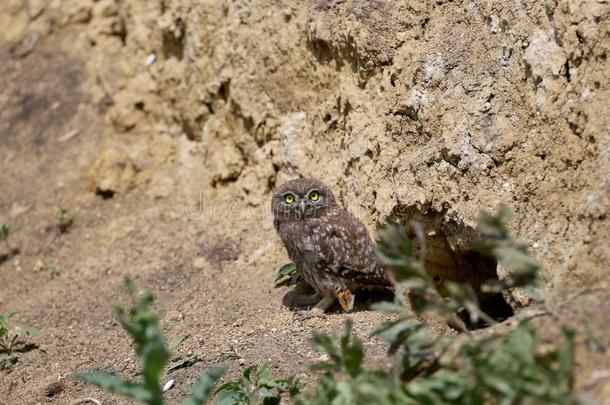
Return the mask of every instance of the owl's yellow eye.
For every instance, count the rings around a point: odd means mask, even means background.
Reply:
[[[294,203],[295,199],[294,195],[290,194],[288,194],[284,196],[284,199],[285,203],[290,204]]]
[[[318,201],[320,196],[319,197],[319,193],[315,192],[311,192],[309,197],[311,201]]]

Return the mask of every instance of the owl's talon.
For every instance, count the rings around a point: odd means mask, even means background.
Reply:
[[[319,309],[314,307],[314,308],[310,310],[306,310],[296,311],[295,314],[296,317],[301,320],[309,319],[317,317],[320,318],[325,318],[325,315],[323,311]]]
[[[332,305],[335,300],[334,295],[330,294],[326,294],[315,307],[309,310],[303,311],[297,311],[297,316],[301,319],[307,319],[315,317],[325,318],[325,311]]]

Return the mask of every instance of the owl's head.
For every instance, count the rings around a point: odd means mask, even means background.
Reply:
[[[279,186],[273,196],[271,207],[275,220],[300,220],[311,217],[324,215],[337,206],[333,195],[329,188],[319,180],[313,179],[301,178],[289,181]]]

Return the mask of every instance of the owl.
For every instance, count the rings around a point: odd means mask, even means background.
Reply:
[[[272,198],[272,210],[274,218],[274,226],[282,240],[289,256],[306,282],[310,284],[321,298],[315,307],[307,311],[300,311],[299,315],[304,318],[317,316],[322,317],[327,309],[337,300],[346,313],[353,309],[355,293],[358,289],[384,288],[392,285],[393,278],[390,271],[375,254],[373,243],[364,225],[351,214],[338,205],[330,189],[320,181],[313,179],[301,178],[287,182],[278,187]]]

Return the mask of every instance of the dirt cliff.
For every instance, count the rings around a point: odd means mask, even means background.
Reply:
[[[88,288],[98,291],[96,317],[108,318],[122,277],[138,275],[151,288],[167,285],[168,320],[173,305],[184,311],[204,311],[206,320],[187,324],[192,328],[240,329],[247,343],[238,356],[251,361],[286,358],[275,346],[280,329],[290,324],[290,336],[280,345],[286,352],[307,339],[307,331],[293,323],[272,285],[273,271],[287,259],[270,225],[269,196],[277,184],[297,176],[317,177],[331,186],[341,203],[373,231],[393,216],[425,224],[437,273],[450,278],[476,279],[482,260],[473,252],[478,212],[506,205],[515,213],[510,226],[541,264],[550,302],[608,286],[610,219],[610,61],[610,6],[604,0],[520,2],[383,1],[371,0],[292,2],[287,1],[7,0],[0,5],[0,105],[0,127],[3,164],[1,214],[20,224],[22,251],[20,262],[1,265],[11,270],[60,257],[67,269],[81,269],[66,280],[37,281],[38,274],[18,275],[0,298],[1,307],[19,306],[36,314],[31,320],[61,331],[67,324],[62,315],[45,322],[41,306],[66,287],[83,313],[87,305],[78,292]],[[60,198],[76,209],[75,227],[61,246],[47,245],[48,206]],[[201,280],[191,264],[196,255],[206,259],[200,267],[214,269]],[[365,328],[376,323],[378,315],[357,313]],[[222,346],[225,337],[208,333],[204,344]],[[342,319],[312,322],[311,327],[335,328]],[[603,329],[603,314],[593,315],[595,325]],[[593,388],[610,395],[610,382]],[[260,312],[273,313],[261,329]],[[19,382],[1,391],[17,395]],[[293,365],[280,361],[280,371],[294,371]],[[46,298],[22,296],[46,290]],[[73,372],[81,362],[57,372]],[[108,285],[97,290],[92,286],[104,280]],[[205,359],[210,364],[227,353]],[[122,335],[114,323],[112,334]],[[251,295],[252,284],[261,290]]]

